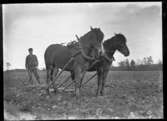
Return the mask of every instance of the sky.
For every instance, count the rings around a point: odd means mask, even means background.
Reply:
[[[75,35],[81,36],[90,31],[90,26],[95,27],[100,27],[104,34],[104,39],[103,41],[114,36],[114,33],[122,33],[127,39],[127,45],[130,51],[130,55],[127,57],[125,57],[117,51],[114,55],[116,61],[112,64],[116,66],[121,61],[127,59],[131,60],[132,59],[136,60],[145,57],[152,56],[155,63],[162,59],[162,11],[161,2],[110,2],[106,3],[54,3],[46,4],[48,3],[20,4],[3,4],[3,47],[4,71],[6,68],[6,61],[11,63],[10,69],[21,69],[25,68],[25,59],[28,54],[28,48],[34,48],[34,54],[37,55],[40,69],[45,67],[44,60],[44,53],[46,49],[50,44],[63,43],[67,44],[69,41],[76,40]]]

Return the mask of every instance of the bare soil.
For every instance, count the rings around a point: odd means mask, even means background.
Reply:
[[[7,120],[12,118],[16,120],[19,119],[39,119],[37,120],[46,119],[107,119],[124,119],[131,118],[129,119],[144,118],[163,118],[163,97],[162,80],[163,80],[161,71],[144,71],[146,72],[138,71],[133,72],[131,71],[117,71],[111,72],[108,76],[105,88],[105,92],[104,96],[96,96],[97,83],[97,79],[95,78],[86,84],[82,89],[80,98],[76,98],[73,91],[73,85],[68,88],[72,88],[71,90],[52,92],[50,97],[46,94],[45,87],[46,74],[45,71],[39,71],[40,76],[42,84],[39,86],[34,78],[34,86],[30,85],[28,81],[28,76],[26,72],[8,71],[10,72],[4,72],[4,115]],[[59,79],[56,84],[62,82],[70,73],[65,72]],[[83,81],[85,81],[94,73],[87,73]]]

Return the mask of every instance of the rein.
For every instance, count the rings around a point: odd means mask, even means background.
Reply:
[[[114,53],[114,50],[113,52],[109,51],[105,51],[104,53],[104,57],[110,62],[115,61],[115,59],[113,55],[112,55],[111,59],[106,53],[106,52],[110,53]]]
[[[105,53],[105,56],[104,57],[110,62],[115,61],[115,59],[113,55],[112,58],[108,57]]]

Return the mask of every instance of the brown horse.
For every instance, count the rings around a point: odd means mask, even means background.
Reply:
[[[55,69],[55,73],[57,76],[58,70],[60,67],[62,69],[64,65],[68,62],[73,55],[76,55],[71,63],[65,68],[66,71],[70,71],[71,72],[71,76],[74,81],[75,85],[75,91],[76,95],[80,95],[81,80],[82,76],[86,71],[90,65],[99,55],[100,52],[101,54],[101,48],[102,42],[104,35],[100,28],[92,28],[91,26],[91,30],[80,38],[78,36],[77,38],[79,42],[79,46],[76,48],[72,48],[58,44],[53,44],[49,46],[46,50],[44,55],[46,68],[47,72],[47,83],[49,84],[50,81],[53,81],[53,74]],[[81,53],[79,54],[75,54],[79,52]]]
[[[94,65],[93,67],[88,69],[88,71],[97,71],[98,81],[98,86],[96,95],[103,95],[104,91],[104,85],[106,81],[106,76],[107,78],[108,73],[110,70],[111,65],[113,61],[113,56],[116,50],[117,50],[125,56],[129,56],[130,53],[128,48],[126,44],[126,40],[127,41],[124,35],[119,33],[120,34],[115,34],[115,36],[111,38],[104,41],[103,45],[104,51],[102,55],[99,59],[99,62]]]

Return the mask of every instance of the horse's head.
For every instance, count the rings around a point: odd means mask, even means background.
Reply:
[[[104,35],[100,28],[94,28],[90,27],[91,31],[90,30],[91,36],[90,44],[93,49],[93,51],[95,55],[95,56],[99,56],[101,54],[102,50],[102,43],[104,36]]]
[[[123,34],[119,33],[120,34],[115,34],[115,35],[114,39],[115,37],[116,48],[117,50],[125,56],[129,56],[130,53],[126,43],[127,42],[126,38]]]
[[[104,35],[102,31],[101,32],[100,28],[94,28],[90,27],[90,31],[81,37],[80,38],[76,35],[77,38],[79,42],[81,49],[82,47],[81,51],[83,56],[89,60],[93,60],[98,56],[99,56],[102,50],[102,41],[104,37]]]
[[[124,35],[120,33],[119,34],[115,34],[115,36],[110,39],[106,40],[103,44],[105,51],[108,55],[113,56],[114,52],[117,50],[125,56],[129,56],[130,53],[128,48],[126,42],[127,41]]]

